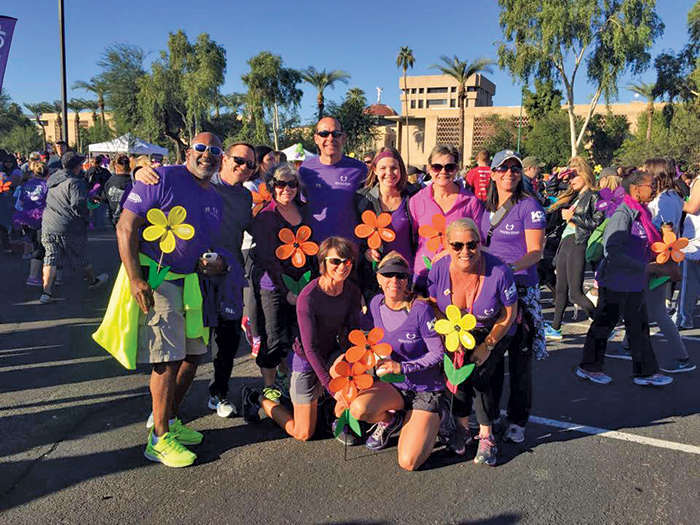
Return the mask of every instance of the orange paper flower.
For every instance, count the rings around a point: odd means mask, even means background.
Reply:
[[[376,327],[369,332],[367,338],[361,330],[355,330],[351,331],[348,337],[353,346],[348,349],[345,355],[346,360],[351,363],[361,363],[371,369],[376,364],[375,354],[384,357],[388,357],[392,351],[391,345],[387,343],[379,343],[384,335],[383,329]]]
[[[376,250],[381,246],[382,241],[391,242],[395,240],[395,232],[387,227],[392,221],[392,216],[388,213],[382,213],[377,217],[375,213],[371,210],[366,210],[362,215],[362,223],[355,227],[355,235],[360,238],[367,238],[367,242],[369,247]]]
[[[683,238],[677,239],[676,235],[672,232],[666,232],[663,237],[663,242],[656,242],[652,244],[652,251],[658,254],[656,260],[657,264],[664,264],[671,259],[679,264],[683,260],[685,255],[681,250],[687,247],[689,243],[688,238]]]
[[[259,187],[257,192],[253,191],[252,194],[254,206],[252,212],[252,214],[254,217],[271,201],[272,197],[265,183],[261,183]]]
[[[0,183],[0,194],[5,192],[10,191],[12,183],[9,181],[4,182]]]
[[[352,365],[344,360],[339,360],[335,366],[334,370],[338,376],[331,380],[328,388],[334,393],[341,392],[346,404],[350,404],[360,392],[369,388],[373,385],[373,379],[370,375],[366,373],[369,368],[360,362],[356,362]]]
[[[432,225],[420,225],[418,232],[420,236],[428,239],[427,245],[427,249],[432,252],[436,252],[440,251],[444,248],[443,239],[446,229],[446,220],[444,215],[437,213],[432,218]]]
[[[276,256],[281,260],[285,260],[291,258],[292,265],[297,268],[302,268],[306,263],[306,255],[312,256],[318,253],[319,249],[317,244],[308,240],[311,236],[311,227],[304,225],[299,227],[295,235],[289,228],[281,229],[278,235],[283,244],[278,247],[275,252]]]

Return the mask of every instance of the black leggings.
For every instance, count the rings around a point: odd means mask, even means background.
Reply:
[[[586,314],[590,318],[592,318],[595,307],[585,294],[583,290],[583,284],[586,264],[585,255],[587,243],[575,244],[575,235],[571,234],[563,239],[557,254],[556,267],[555,310],[552,323],[552,327],[558,331],[561,327],[562,318],[570,298],[573,303],[578,305]]]

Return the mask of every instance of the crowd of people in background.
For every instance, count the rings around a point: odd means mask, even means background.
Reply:
[[[634,384],[660,387],[672,383],[674,374],[695,370],[678,330],[693,328],[693,312],[700,290],[700,185],[669,159],[649,159],[640,167],[608,167],[597,173],[581,155],[547,174],[537,157],[521,158],[515,151],[477,152],[472,170],[463,170],[459,151],[451,145],[436,144],[424,169],[406,166],[398,150],[388,147],[356,159],[344,154],[346,135],[336,118],[326,117],[317,122],[314,138],[319,154],[294,165],[268,146],[237,143],[226,146],[212,133],[200,133],[191,142],[184,165],[168,165],[163,156],[100,155],[87,159],[58,142],[52,153],[34,152],[26,160],[0,149],[3,192],[0,196],[0,248],[10,254],[12,240],[22,242],[22,258],[29,260],[26,285],[42,288],[39,303],[51,303],[66,263],[82,270],[90,291],[104,285],[110,276],[95,271],[86,253],[88,231],[114,227],[122,263],[103,324],[93,338],[116,356],[132,341],[139,348],[134,360],[151,366],[151,411],[145,457],[175,468],[190,465],[197,459],[192,450],[204,437],[181,422],[178,413],[199,365],[212,352],[213,370],[207,407],[223,418],[241,415],[252,425],[267,416],[298,441],[310,440],[319,429],[328,430],[347,446],[363,443],[372,450],[381,450],[398,434],[398,464],[409,471],[421,467],[439,441],[459,456],[475,441],[477,464],[497,465],[500,442],[523,443],[533,403],[533,359],[547,359],[547,342],[563,339],[568,305],[591,320],[575,375],[596,385],[613,381],[603,370],[605,357],[631,361]],[[342,354],[360,345],[352,330],[368,330],[379,326],[392,352],[376,361],[376,379],[349,400],[334,384],[351,384],[359,369],[347,367]],[[241,338],[247,339],[261,375],[259,387],[243,386],[240,409],[229,397],[229,382]],[[434,327],[442,318],[457,324],[459,354],[476,367],[466,381],[448,386],[443,369],[444,355],[455,351]],[[654,243],[668,243],[668,233],[689,239],[681,265],[675,257],[657,262]],[[542,290],[551,290],[554,313],[551,323],[544,322]],[[346,410],[363,425],[360,437],[337,418]],[[392,232],[378,242],[356,235],[356,227],[365,222],[370,233]],[[667,341],[652,344],[649,323],[657,323]],[[623,345],[609,345],[619,326],[626,330]],[[501,399],[506,377],[511,388],[501,418]],[[393,384],[378,380],[385,373],[399,377]],[[468,313],[475,320],[468,328],[460,324]]]

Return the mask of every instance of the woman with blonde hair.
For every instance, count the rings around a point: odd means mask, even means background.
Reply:
[[[596,208],[600,198],[596,187],[594,173],[586,160],[578,156],[571,159],[568,166],[569,176],[569,187],[557,200],[549,210],[550,214],[559,212],[566,224],[555,258],[556,276],[555,299],[555,310],[552,325],[546,325],[545,334],[548,339],[557,340],[562,339],[561,330],[562,317],[568,304],[569,298],[585,312],[588,317],[592,318],[595,307],[583,290],[584,275],[586,266],[586,250],[589,237],[605,218],[603,211]]]

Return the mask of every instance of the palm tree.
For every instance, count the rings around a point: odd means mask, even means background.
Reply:
[[[98,109],[100,110],[102,122],[103,126],[106,122],[105,117],[105,99],[104,97],[108,87],[105,81],[98,77],[92,77],[89,82],[81,81],[77,81],[73,84],[72,89],[81,89],[95,94],[97,98]]]
[[[64,140],[63,133],[63,128],[62,126],[63,122],[62,118],[63,104],[61,100],[56,100],[53,102],[48,104],[48,109],[57,115],[56,122],[56,126],[58,127],[58,131],[56,135],[58,140]],[[65,139],[67,142],[67,137]]]
[[[655,84],[636,82],[638,83],[632,82],[627,85],[627,89],[633,92],[647,100],[647,119],[646,142],[648,145],[651,140],[652,126],[652,122],[654,111],[654,101],[657,97],[654,92]]]
[[[81,151],[80,128],[80,112],[87,108],[84,100],[77,98],[73,98],[67,103],[67,107],[72,110],[75,114],[75,145],[76,151]]]
[[[43,145],[43,149],[46,150],[47,146],[46,135],[46,131],[43,123],[41,119],[41,114],[51,112],[52,110],[51,106],[45,102],[41,102],[37,103],[25,103],[24,105],[26,109],[32,113],[35,119],[37,124],[41,127],[42,131]]]
[[[456,56],[451,59],[444,55],[439,58],[444,64],[434,64],[429,67],[439,70],[442,74],[450,76],[458,81],[458,103],[459,107],[458,136],[458,144],[461,162],[464,166],[464,109],[466,97],[466,84],[469,78],[474,75],[481,72],[492,72],[491,66],[495,64],[493,60],[486,58],[477,58],[472,62],[462,61]]]
[[[97,112],[99,108],[99,103],[95,100],[83,100],[85,106],[84,109],[89,110],[92,112],[92,118],[93,124],[94,126],[97,120]]]
[[[346,95],[346,99],[361,102],[363,105],[366,104],[365,92],[360,88],[356,87],[352,87],[347,90]]]
[[[300,72],[302,79],[316,88],[318,92],[317,98],[318,114],[318,120],[324,116],[324,98],[323,93],[325,89],[329,87],[333,90],[335,82],[339,81],[347,84],[350,78],[349,74],[341,70],[336,70],[326,71],[325,69],[319,72],[312,66]]]
[[[409,107],[408,100],[407,77],[407,68],[413,68],[415,60],[412,50],[407,46],[402,46],[397,56],[396,65],[398,68],[402,68],[403,72],[405,105],[405,125],[407,141],[406,158],[406,165],[410,167],[410,147],[408,143],[408,115]]]

